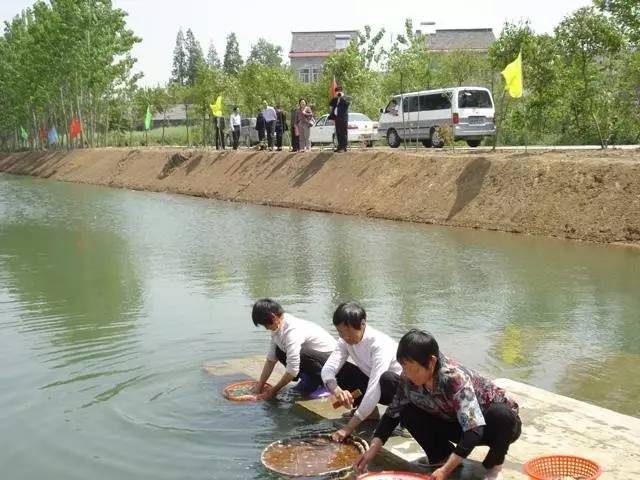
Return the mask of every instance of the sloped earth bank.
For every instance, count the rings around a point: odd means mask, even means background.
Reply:
[[[532,153],[427,151],[410,153],[402,151],[354,151],[341,155],[323,151],[304,153],[159,149],[91,149],[57,153],[49,152],[0,154],[0,171],[60,180],[142,190],[170,192],[227,200],[418,222],[559,237],[604,243],[622,242],[640,245],[640,151],[573,151]]]

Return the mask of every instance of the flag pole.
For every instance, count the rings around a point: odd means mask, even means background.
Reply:
[[[503,92],[501,97],[502,111],[496,123],[496,133],[494,137],[492,152],[496,150],[498,136],[501,130],[503,120],[506,110],[506,100],[505,102],[506,94],[506,88]]]
[[[526,101],[525,102],[524,97],[523,95],[524,109],[524,118],[525,130],[524,134],[525,140],[525,153],[529,152],[528,151],[528,111]]]
[[[403,75],[403,71],[401,69],[400,74],[400,78],[401,96],[401,100],[402,118],[403,134],[403,138],[405,138],[406,132],[405,122],[404,101]],[[406,150],[406,142],[403,141],[404,147],[405,152]]]

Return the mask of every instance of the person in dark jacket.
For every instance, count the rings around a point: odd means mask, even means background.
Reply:
[[[288,129],[286,113],[283,111],[279,105],[276,105],[276,122],[275,126],[276,140],[276,145],[277,151],[282,151],[282,147],[283,133],[287,131]]]
[[[266,129],[266,122],[262,112],[258,112],[256,119],[256,124],[255,128],[258,133],[259,149],[263,151],[266,147],[265,141]]]
[[[290,116],[292,128],[291,129],[291,152],[295,152],[299,151],[299,134],[296,127],[297,119],[297,115],[298,109],[294,108],[291,112],[291,116]]]
[[[350,104],[350,100],[344,96],[341,85],[336,88],[336,96],[331,100],[329,105],[330,107],[329,119],[335,121],[335,132],[338,145],[334,151],[340,153],[346,152],[348,140],[348,111]]]

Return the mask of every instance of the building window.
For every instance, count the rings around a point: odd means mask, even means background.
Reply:
[[[322,73],[322,69],[320,68],[314,68],[312,71],[312,81],[315,82],[319,80]]]
[[[308,68],[303,68],[299,70],[299,77],[301,81],[305,83],[309,83],[310,81],[310,69]]]
[[[347,48],[351,39],[351,37],[347,35],[346,36],[344,35],[340,36],[336,35],[335,40],[336,49],[341,50]]]

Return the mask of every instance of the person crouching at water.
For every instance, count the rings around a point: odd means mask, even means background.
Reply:
[[[357,302],[341,303],[333,314],[333,323],[340,336],[337,346],[323,367],[321,374],[324,384],[342,405],[349,408],[358,405],[352,417],[346,425],[333,434],[334,440],[341,441],[350,435],[358,425],[373,413],[378,403],[389,405],[393,398],[400,379],[401,367],[395,358],[397,343],[385,334],[366,324],[366,311]],[[355,401],[350,391],[359,390],[365,394]],[[354,363],[347,362],[349,357]]]
[[[377,454],[399,422],[406,428],[425,451],[430,464],[439,466],[431,475],[431,480],[445,480],[462,462],[477,445],[486,445],[490,448],[482,464],[487,470],[485,479],[492,480],[502,479],[502,468],[509,446],[519,438],[521,430],[518,404],[491,381],[442,354],[435,339],[428,333],[418,330],[411,330],[400,339],[396,356],[403,373],[395,397],[378,424],[369,448],[354,465],[361,472]]]
[[[264,298],[255,302],[252,311],[252,320],[255,326],[262,326],[271,332],[271,342],[259,381],[255,389],[259,399],[274,398],[282,388],[294,380],[300,380],[294,389],[300,392],[316,396],[329,395],[324,390],[320,375],[321,369],[335,347],[337,342],[328,332],[318,325],[312,322],[298,318],[284,311],[280,303],[268,298]],[[270,391],[262,392],[264,386],[279,360],[287,369],[277,384]]]

